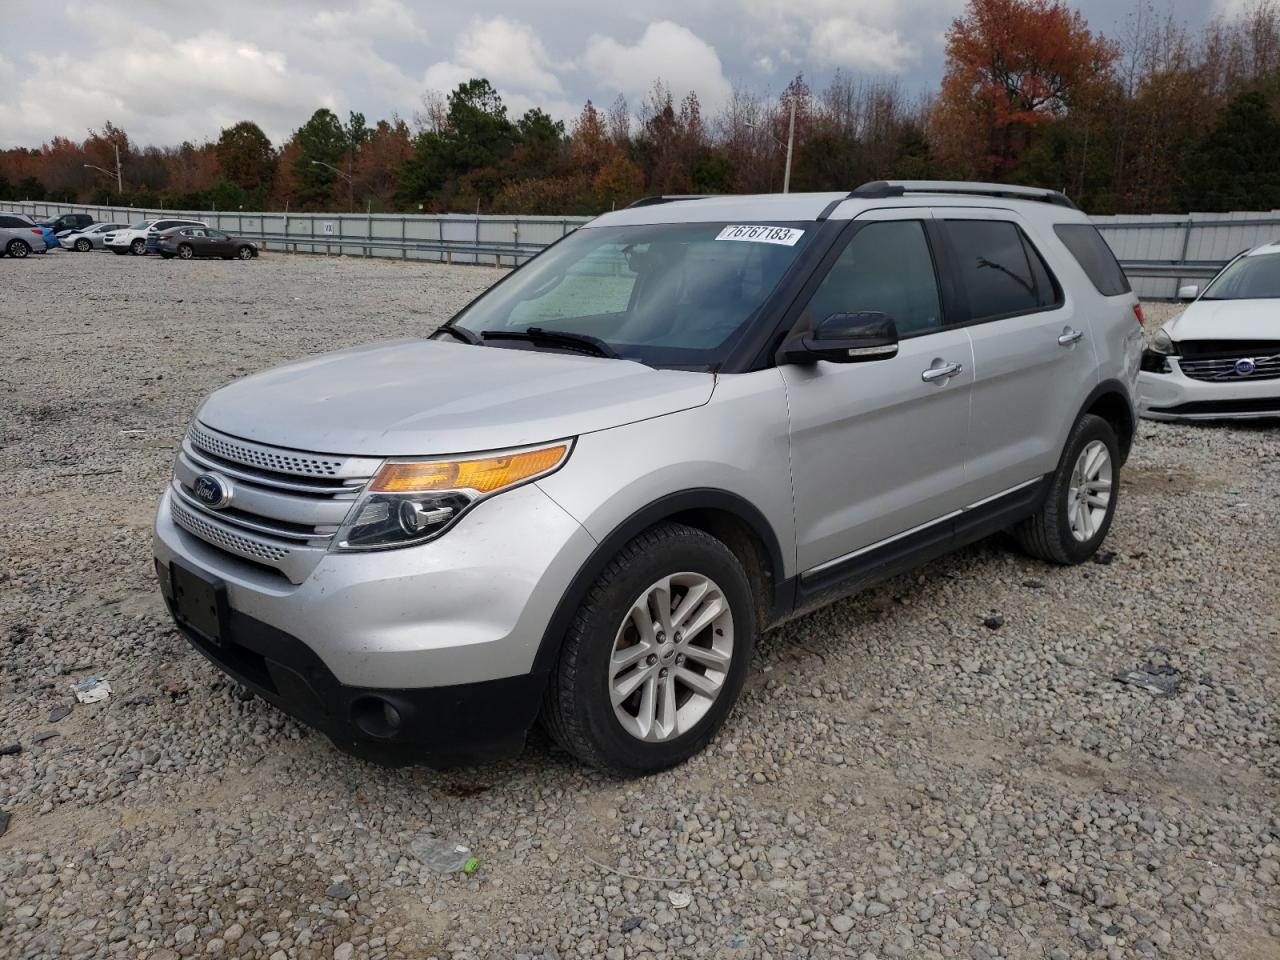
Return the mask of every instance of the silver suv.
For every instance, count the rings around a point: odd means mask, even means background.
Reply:
[[[275,705],[323,731],[341,748],[384,762],[451,763],[518,750],[538,718],[565,750],[589,763],[631,773],[667,768],[699,750],[723,723],[742,687],[756,636],[790,618],[1007,527],[1031,555],[1057,564],[1081,563],[1098,549],[1114,516],[1120,471],[1135,433],[1134,392],[1142,345],[1139,306],[1106,244],[1067,198],[1048,191],[979,184],[874,182],[850,193],[650,199],[592,221],[503,279],[428,338],[377,344],[308,359],[249,377],[213,393],[195,413],[156,518],[154,550],[162,590],[179,628],[208,659]]]

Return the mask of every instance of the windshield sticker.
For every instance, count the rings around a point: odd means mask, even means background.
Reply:
[[[803,235],[804,230],[792,228],[762,225],[728,225],[721,230],[716,240],[742,241],[768,243],[789,246],[794,246]]]

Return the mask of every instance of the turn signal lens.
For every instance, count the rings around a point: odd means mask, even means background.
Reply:
[[[1143,309],[1140,303],[1135,303],[1133,306],[1133,312],[1138,322],[1141,326],[1145,326],[1145,317]]]
[[[570,449],[567,443],[555,446],[503,455],[464,460],[417,462],[389,462],[381,468],[370,484],[369,491],[394,493],[472,490],[482,495],[497,491],[554,469],[562,463]]]

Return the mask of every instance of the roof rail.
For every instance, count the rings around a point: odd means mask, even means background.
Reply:
[[[899,197],[909,193],[937,193],[982,196],[1038,201],[1078,210],[1078,206],[1065,195],[1057,191],[1016,185],[958,181],[882,181],[867,182],[850,193],[848,198],[869,199],[882,199],[888,197]]]
[[[625,209],[649,206],[666,203],[701,199],[705,199],[709,195],[655,195],[641,198],[629,204]]]

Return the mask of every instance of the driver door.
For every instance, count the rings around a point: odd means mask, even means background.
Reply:
[[[962,508],[973,367],[972,345],[964,327],[948,327],[927,211],[902,208],[867,212],[851,223],[845,239],[798,319],[798,326],[816,324],[832,313],[882,312],[895,319],[901,339],[896,357],[848,363],[786,364],[781,369],[788,396],[799,571],[813,575],[831,570],[907,533],[947,517]]]

